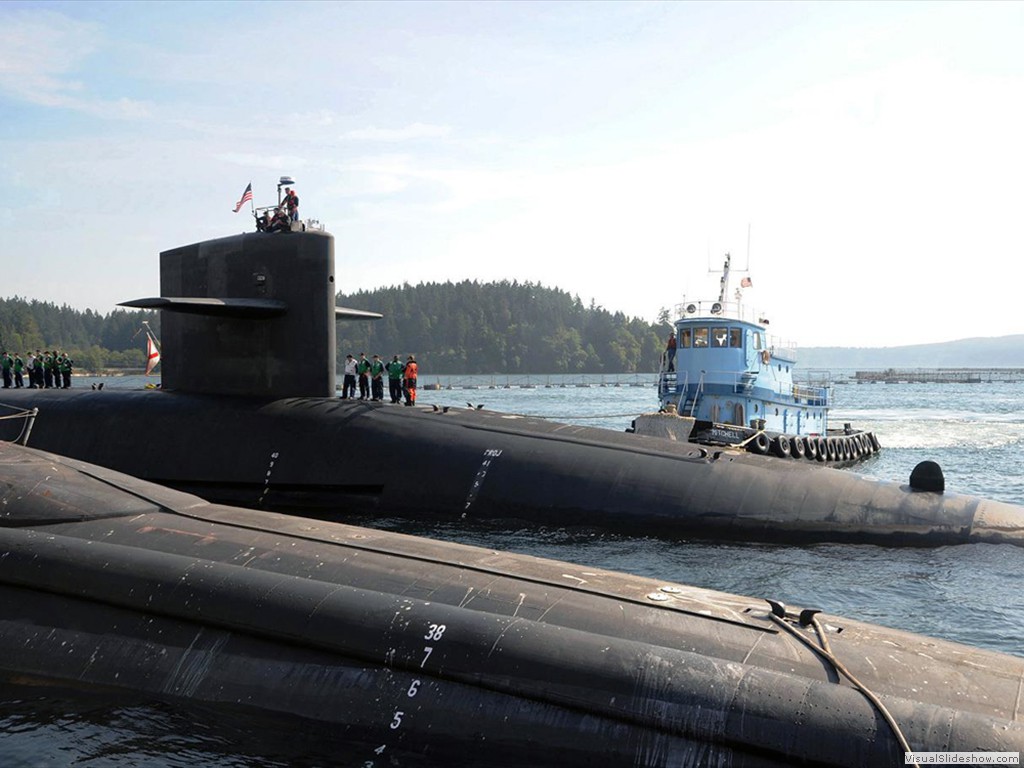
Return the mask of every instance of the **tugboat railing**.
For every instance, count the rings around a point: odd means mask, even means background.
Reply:
[[[829,388],[804,385],[794,384],[792,390],[793,397],[798,399],[803,399],[814,405],[828,405],[829,397]]]
[[[684,296],[684,301],[674,307],[676,322],[687,320],[694,321],[709,320],[713,321],[734,320],[758,326],[764,332],[765,342],[773,357],[777,357],[783,361],[793,363],[797,361],[797,347],[795,343],[769,333],[769,321],[764,314],[738,301],[687,300]]]
[[[706,372],[702,370],[701,375],[696,385],[692,396],[689,400],[690,406],[688,416],[694,417],[697,405],[703,392],[705,383],[704,379]],[[677,411],[681,413],[685,404],[684,400],[688,397],[689,386],[685,386],[680,389],[679,401],[677,404]],[[688,380],[688,371],[686,377]]]
[[[701,318],[722,319],[733,319],[751,323],[763,324],[764,318],[752,308],[740,302],[730,301],[688,300],[685,296],[682,302],[674,307],[676,320]]]
[[[728,370],[701,370],[699,378],[691,391],[689,380],[690,371],[668,371],[664,366],[659,373],[658,386],[660,399],[665,400],[672,394],[676,395],[676,408],[678,413],[692,416],[710,381],[731,386],[734,395],[749,395],[754,387],[758,372],[749,370],[740,371]],[[808,405],[829,407],[831,399],[831,387],[827,385],[821,386],[805,383],[794,383],[789,391],[794,400],[801,401]]]

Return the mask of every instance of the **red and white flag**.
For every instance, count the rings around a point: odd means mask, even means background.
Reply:
[[[740,286],[746,288],[752,287],[752,280],[748,277],[743,277],[740,282]]]
[[[247,186],[240,199],[232,212],[237,213],[244,204],[245,202],[252,201],[253,197],[251,186],[251,181]]]
[[[160,354],[152,338],[147,335],[147,362],[145,375],[150,375],[152,371],[160,361]]]

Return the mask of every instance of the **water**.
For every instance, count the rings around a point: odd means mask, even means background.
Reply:
[[[467,531],[454,525],[414,525],[394,520],[377,522],[393,530],[591,565],[742,594],[773,597],[793,605],[819,607],[831,613],[1017,655],[1024,655],[1024,549],[1007,545],[974,544],[934,549],[907,549],[831,544],[795,547],[703,542],[674,542],[578,529],[540,528],[501,529],[485,524]],[[161,768],[203,766],[361,765],[343,757],[353,753],[351,737],[341,744],[309,723],[254,720],[251,716],[167,702],[0,686],[0,752],[4,766],[128,766]],[[937,461],[945,470],[947,490],[1024,505],[1021,457],[1024,446],[1024,383],[959,384],[837,385],[832,426],[847,422],[878,434],[884,451],[851,471],[905,483],[913,466],[925,459]],[[639,412],[651,410],[657,401],[653,387],[634,386],[640,377],[440,377],[424,377],[420,382],[454,387],[420,391],[420,402],[464,407],[468,403],[504,411],[544,416],[622,431]],[[143,378],[106,380],[106,386],[138,386]],[[76,387],[93,381],[75,379]]]

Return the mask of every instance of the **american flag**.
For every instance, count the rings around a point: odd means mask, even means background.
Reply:
[[[251,186],[251,181],[247,186],[240,199],[236,205],[233,212],[237,213],[244,204],[244,203],[248,201],[252,201],[253,197]]]
[[[752,280],[748,277],[743,277],[740,283],[741,287],[752,287]]]

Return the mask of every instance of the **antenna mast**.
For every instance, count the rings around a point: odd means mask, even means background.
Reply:
[[[730,254],[726,252],[723,268],[723,274],[720,281],[720,292],[718,300],[721,304],[725,302],[725,298],[728,288],[728,282],[730,270],[731,258]]]

